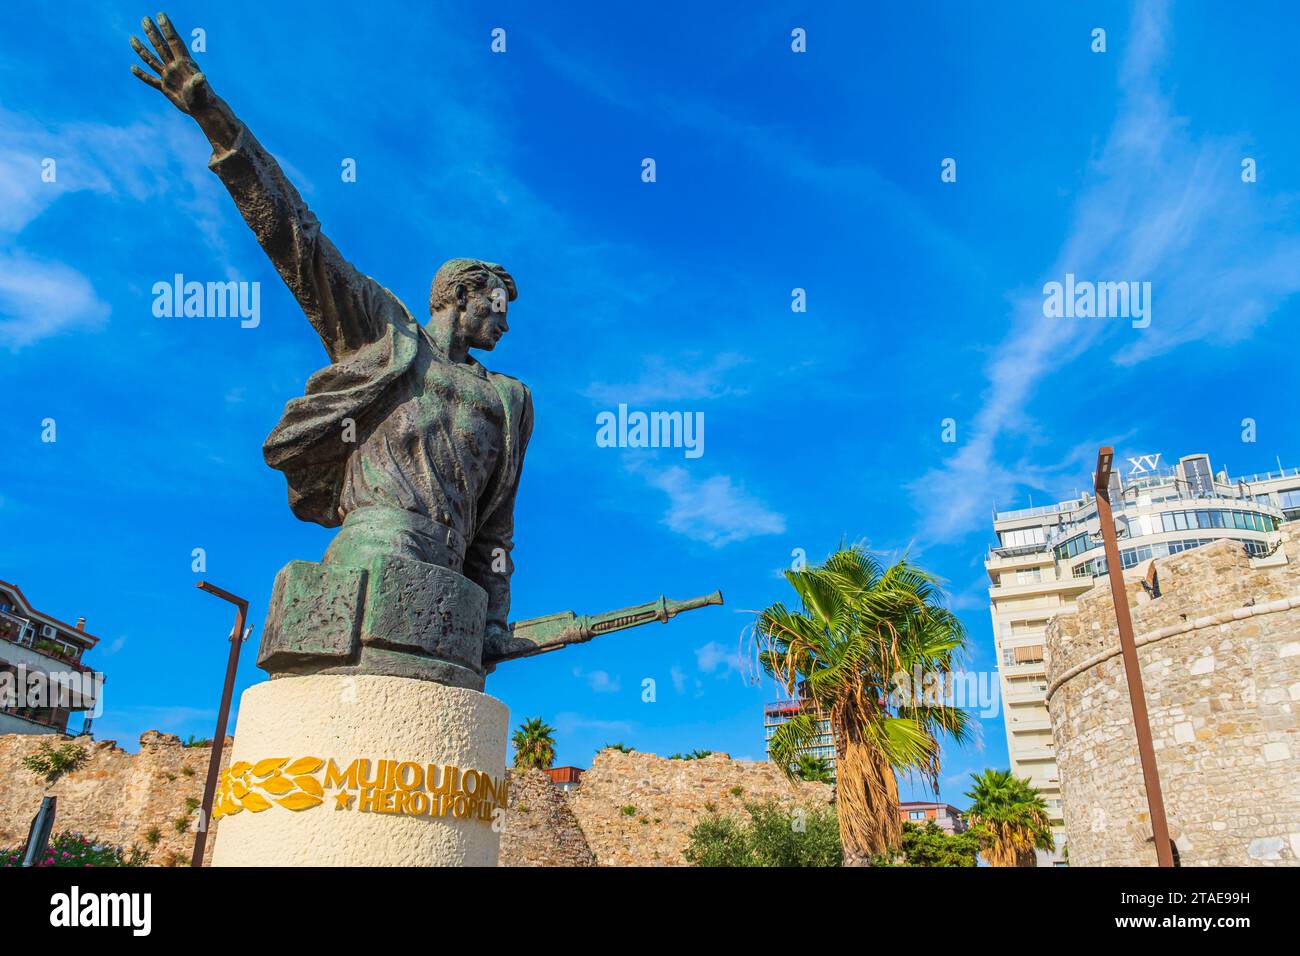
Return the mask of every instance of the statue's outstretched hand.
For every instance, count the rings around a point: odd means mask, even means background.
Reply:
[[[142,20],[142,28],[156,52],[157,58],[133,35],[130,40],[132,47],[153,73],[148,72],[135,65],[131,67],[132,73],[142,81],[163,93],[179,110],[192,115],[209,104],[213,97],[205,76],[191,56],[187,47],[165,14],[159,12],[156,25],[148,16]]]

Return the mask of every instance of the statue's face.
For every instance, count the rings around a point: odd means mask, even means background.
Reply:
[[[458,323],[458,331],[467,348],[491,351],[508,330],[507,316],[508,298],[503,284],[493,276],[488,287],[483,289],[466,289],[461,303],[461,312]]]

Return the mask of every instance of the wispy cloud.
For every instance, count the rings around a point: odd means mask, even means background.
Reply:
[[[684,693],[686,688],[687,676],[684,670],[678,665],[674,664],[670,670],[670,675],[675,691],[679,694]]]
[[[1245,337],[1300,285],[1300,240],[1272,232],[1271,211],[1239,176],[1243,144],[1227,139],[1193,139],[1160,90],[1159,71],[1164,59],[1168,12],[1164,3],[1140,5],[1134,13],[1120,76],[1121,107],[1105,144],[1090,167],[1074,211],[1073,223],[1046,275],[1012,300],[1011,333],[996,351],[987,369],[988,387],[965,443],[944,465],[929,472],[909,486],[929,539],[940,539],[984,527],[991,505],[1006,502],[1018,487],[1056,488],[1070,475],[1089,474],[1088,448],[1048,467],[1017,460],[1006,439],[1033,434],[1028,407],[1047,377],[1102,344],[1119,365],[1132,365],[1190,342],[1209,339],[1228,343]],[[1050,319],[1043,316],[1042,282],[1062,280],[1067,272],[1091,281],[1149,281],[1152,285],[1151,325],[1140,329],[1121,319]]]
[[[14,248],[21,232],[63,197],[80,192],[144,203],[164,197],[187,213],[211,248],[224,255],[220,186],[206,169],[178,151],[174,125],[181,121],[164,113],[157,118],[120,127],[98,123],[49,124],[0,107],[0,265],[0,345],[13,351],[75,328],[95,328],[106,322],[111,309],[98,295],[90,280],[69,262],[38,258]],[[84,258],[93,259],[93,247],[88,244],[76,251]]]
[[[762,535],[783,533],[786,527],[785,518],[772,510],[725,475],[717,475],[704,479],[693,477],[686,468],[678,465],[659,470],[644,466],[637,468],[651,486],[667,494],[670,503],[662,522],[672,530],[689,538],[716,547]]]
[[[75,328],[97,328],[105,322],[110,312],[109,306],[99,299],[90,281],[79,271],[64,263],[37,259],[21,253],[11,254],[0,252],[0,345],[14,351],[48,337]]]
[[[728,648],[717,641],[705,643],[695,651],[697,666],[704,673],[721,677],[733,672],[740,673],[740,659],[738,650],[734,648]]]
[[[724,353],[709,357],[697,355],[676,356],[670,361],[661,356],[651,356],[646,359],[640,377],[628,383],[593,382],[584,392],[587,397],[604,404],[625,403],[631,405],[668,401],[673,402],[713,399],[729,395],[743,394],[745,389],[737,369],[748,361],[744,356],[734,353]]]
[[[125,644],[127,639],[125,636],[119,636],[112,641],[107,645],[98,649],[97,653],[107,656],[111,656],[119,652]]]
[[[562,736],[580,732],[597,732],[614,736],[623,736],[630,735],[633,731],[633,725],[627,721],[593,719],[576,712],[566,711],[556,715],[554,719],[555,728]]]
[[[621,679],[616,676],[612,676],[607,672],[603,670],[584,672],[581,667],[574,667],[573,672],[574,676],[584,680],[592,691],[598,693],[617,693],[621,688]]]

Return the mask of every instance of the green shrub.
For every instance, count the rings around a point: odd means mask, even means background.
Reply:
[[[161,832],[157,826],[150,828],[145,835],[145,839],[151,846],[157,844],[161,838]]]
[[[745,809],[749,819],[711,814],[693,828],[683,857],[695,866],[720,867],[832,867],[840,865],[842,853],[837,817],[833,808],[829,806],[791,811],[770,800],[764,803],[746,803]]]
[[[627,816],[631,816],[635,815],[637,811],[635,807],[631,805],[624,805],[621,809],[622,813]]]
[[[711,755],[713,752],[709,750],[703,750],[697,749],[688,754],[684,754],[679,752],[672,755],[667,759],[674,760],[693,760],[702,759]]]
[[[133,846],[129,850],[100,842],[75,832],[62,832],[52,837],[42,858],[35,865],[45,867],[136,867],[145,865],[148,856]],[[12,849],[0,849],[0,867],[21,867],[24,848],[20,847]]]
[[[26,769],[44,780],[47,786],[51,785],[63,775],[76,769],[85,761],[87,752],[84,747],[71,743],[66,743],[57,748],[48,743],[42,743],[38,751],[23,758],[21,762]]]
[[[901,867],[976,867],[979,853],[979,843],[977,835],[971,832],[949,835],[932,821],[927,821],[923,827],[910,822],[904,822],[900,845],[895,852],[872,858],[872,866]]]

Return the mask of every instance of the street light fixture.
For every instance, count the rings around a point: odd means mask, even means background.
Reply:
[[[1158,864],[1161,868],[1174,866],[1157,764],[1155,757],[1140,668],[1118,546],[1116,528],[1111,506],[1109,489],[1114,453],[1113,446],[1104,446],[1099,450],[1094,484],[1098,517],[1101,527],[1109,578],[1137,740],[1140,760],[1148,803]]]
[[[236,606],[236,620],[229,639],[231,643],[222,695],[201,806],[200,828],[197,834],[191,863],[191,867],[201,867],[211,820],[212,808],[217,780],[219,774],[235,677],[241,645],[246,636],[245,627],[248,605],[247,601],[205,581],[200,581],[195,585],[200,589]]]

